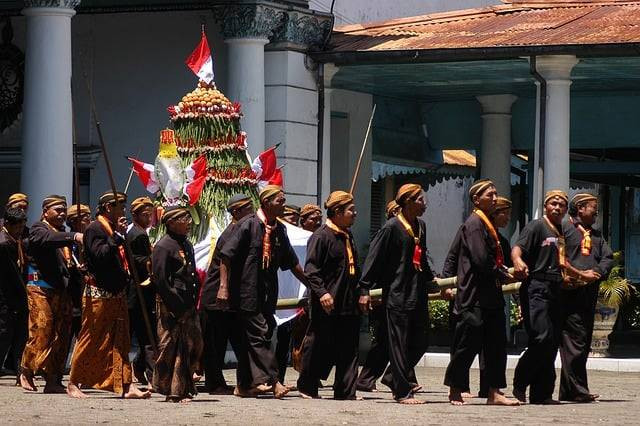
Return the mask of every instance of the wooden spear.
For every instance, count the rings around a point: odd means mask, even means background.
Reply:
[[[353,194],[355,189],[355,187],[358,177],[367,142],[369,138],[371,128],[377,105],[374,104],[368,125],[365,137],[363,142],[361,151],[356,167],[352,181],[350,189],[350,193]]]

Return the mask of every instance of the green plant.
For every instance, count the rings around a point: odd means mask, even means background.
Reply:
[[[599,301],[605,305],[615,307],[622,305],[629,300],[634,289],[629,282],[624,277],[623,253],[619,251],[614,253],[614,265],[607,279],[601,282],[599,289]]]
[[[449,330],[449,302],[444,300],[433,300],[429,302],[429,310],[430,330]]]

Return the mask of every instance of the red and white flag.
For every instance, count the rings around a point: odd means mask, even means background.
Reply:
[[[158,183],[156,180],[154,172],[155,168],[152,164],[145,163],[133,158],[129,157],[128,158],[132,163],[134,172],[136,173],[140,180],[142,184],[148,192],[155,194],[160,188]]]
[[[195,49],[186,60],[186,65],[202,80],[209,84],[213,81],[214,77],[213,64],[213,60],[206,36],[206,35],[203,29],[201,36],[201,40]]]
[[[269,181],[277,169],[275,149],[279,146],[277,145],[270,148],[255,158],[253,162],[251,167],[253,171],[256,175],[257,179],[261,181]]]
[[[207,163],[206,156],[203,154],[196,159],[185,169],[186,181],[184,189],[184,193],[188,195],[189,199],[189,204],[192,206],[198,202],[206,182],[207,172]]]

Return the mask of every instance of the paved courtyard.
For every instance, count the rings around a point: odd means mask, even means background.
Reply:
[[[264,397],[257,399],[242,399],[231,396],[217,396],[201,393],[189,404],[164,404],[162,396],[154,395],[150,401],[123,401],[106,392],[88,391],[91,396],[89,400],[74,400],[63,395],[28,394],[12,386],[13,380],[7,376],[0,378],[0,423],[85,424],[107,423],[116,424],[193,424],[206,423],[251,425],[284,423],[291,424],[430,424],[548,424],[552,423],[573,424],[640,424],[640,373],[590,372],[591,390],[600,393],[601,401],[593,404],[563,404],[559,406],[486,407],[483,399],[472,399],[468,406],[454,407],[447,403],[447,390],[442,384],[444,369],[419,367],[417,371],[418,378],[425,390],[418,395],[428,404],[412,407],[399,405],[393,402],[387,388],[379,384],[380,392],[362,394],[364,401],[302,400],[295,391],[282,401]],[[290,369],[287,374],[287,384],[295,384],[296,372]],[[472,388],[477,390],[477,370],[471,370]],[[321,391],[322,397],[331,398],[332,392],[329,387]],[[234,371],[227,370],[228,382],[233,382]],[[508,370],[508,383],[512,378],[513,370]]]

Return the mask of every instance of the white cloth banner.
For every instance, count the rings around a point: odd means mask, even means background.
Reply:
[[[279,292],[278,299],[289,298],[300,298],[304,296],[306,291],[306,287],[296,279],[292,272],[279,270],[278,274]],[[312,233],[301,228],[283,222],[286,228],[287,234],[291,244],[298,258],[300,265],[304,267],[306,256],[306,252],[307,242]],[[274,316],[278,325],[285,323],[296,317],[299,314],[297,309],[277,310]]]

